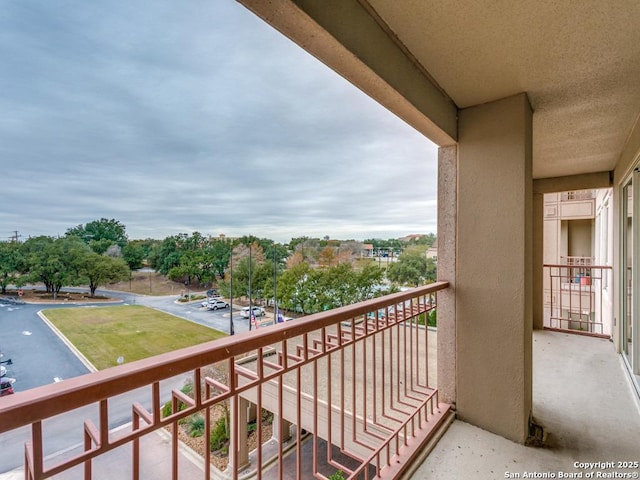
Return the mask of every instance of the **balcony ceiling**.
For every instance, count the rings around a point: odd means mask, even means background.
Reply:
[[[535,1],[496,1],[452,0],[437,2],[422,1],[368,0],[370,4],[390,29],[460,109],[481,104],[526,91],[534,110],[534,177],[544,177],[612,170],[640,111],[640,2],[633,0],[563,2],[555,0]]]
[[[365,11],[406,57],[459,109],[489,102],[523,92],[527,93],[534,111],[533,137],[534,178],[542,178],[613,170],[637,119],[640,108],[640,4],[637,0],[583,0],[575,2],[540,0],[532,3],[524,0],[479,1],[475,0],[351,0],[329,1],[321,7],[311,0],[271,0],[268,4],[291,4],[320,25],[368,66],[373,62],[364,55],[359,55],[357,44],[371,41],[359,15],[353,13],[358,9]],[[257,11],[264,18],[348,78],[347,70],[320,49],[315,49],[310,35],[317,35],[306,23],[307,36],[286,31],[277,17],[277,7],[267,14]],[[260,1],[240,0],[254,10],[261,10]],[[426,132],[433,140],[442,145],[448,142]],[[341,37],[339,33],[352,28],[351,37]],[[326,15],[331,8],[334,17]],[[367,85],[358,85],[366,91]]]

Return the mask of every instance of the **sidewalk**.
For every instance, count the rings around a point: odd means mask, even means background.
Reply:
[[[140,478],[148,480],[170,480],[172,471],[171,458],[171,440],[169,434],[163,429],[140,438]],[[132,478],[131,463],[131,443],[111,451],[93,460],[93,480],[109,480],[127,478]],[[184,480],[203,478],[204,464],[202,458],[181,444],[179,450],[179,479]],[[58,480],[84,480],[83,466],[80,465],[68,471],[50,478]],[[45,463],[51,464],[78,454],[82,451],[82,446],[46,458]],[[19,468],[12,471],[0,474],[0,480],[25,480],[24,468]]]

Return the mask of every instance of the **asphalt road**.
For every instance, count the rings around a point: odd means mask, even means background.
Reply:
[[[12,359],[12,365],[7,365],[7,376],[17,378],[14,389],[18,392],[89,373],[89,371],[42,320],[36,313],[41,310],[52,308],[92,308],[97,305],[105,307],[105,303],[90,305],[49,305],[37,304],[15,305],[3,303],[0,299],[0,350],[4,355],[2,360]],[[209,311],[199,306],[201,301],[186,304],[175,303],[177,296],[161,297],[141,296],[109,291],[108,295],[121,298],[124,303],[145,305],[228,333],[230,324],[230,310]],[[97,423],[97,406],[93,405],[44,421],[45,455],[50,455],[76,447],[82,442],[82,427],[84,419],[91,419]],[[0,474],[22,466],[24,456],[24,444],[30,437],[30,428],[28,426],[0,435]],[[131,420],[131,405],[135,400],[150,408],[150,392],[148,388],[126,393],[109,401],[109,424],[111,429],[126,424]],[[163,401],[170,398],[171,389],[181,387],[185,380],[183,376],[165,381],[161,387]],[[233,313],[234,326],[237,333],[248,330],[248,320],[242,318],[237,310]]]
[[[125,294],[114,292],[102,292],[106,295],[117,296],[123,299],[126,303],[139,304],[154,308],[209,327],[229,334],[231,317],[231,309],[218,310],[216,311],[206,309],[200,306],[202,300],[191,302],[187,304],[176,302],[178,296],[166,296],[156,297],[150,296]],[[242,318],[239,306],[234,305],[233,312],[233,322],[235,334],[248,331],[249,327],[248,319]]]
[[[14,391],[21,391],[88,373],[90,372],[40,318],[36,313],[44,308],[60,308],[53,305],[13,305],[5,304],[0,301],[0,350],[4,355],[3,360],[12,359],[12,365],[7,366],[7,376],[18,379],[14,385]]]

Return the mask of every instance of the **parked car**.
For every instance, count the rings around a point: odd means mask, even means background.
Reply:
[[[208,307],[210,304],[220,300],[220,298],[219,296],[216,296],[209,298],[200,303],[202,307]]]
[[[222,309],[225,308],[229,308],[229,304],[226,302],[220,299],[210,299],[209,303],[208,301],[207,309],[212,310]]]
[[[255,317],[261,316],[265,316],[265,312],[264,308],[256,306],[252,306],[252,312]],[[251,308],[247,307],[243,307],[241,310],[241,316],[245,318],[249,318],[250,316],[249,312]]]
[[[8,395],[15,393],[12,386],[15,381],[17,381],[13,378],[7,377],[2,377],[0,380],[0,397]]]
[[[0,303],[18,305],[22,305],[26,304],[26,302],[20,298],[8,297],[3,297],[1,298],[0,299]]]

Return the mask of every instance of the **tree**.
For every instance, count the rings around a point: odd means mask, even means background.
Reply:
[[[425,275],[425,283],[432,283],[436,281],[437,279],[437,265],[436,261],[432,258],[427,258],[427,267]]]
[[[432,246],[436,239],[436,236],[433,232],[428,234],[414,237],[407,241],[407,245],[411,246],[412,245],[419,245],[428,248]]]
[[[20,284],[21,282],[20,270],[24,268],[24,259],[20,250],[20,244],[16,242],[0,242],[0,290],[2,294],[6,294],[6,289],[9,284]]]
[[[122,248],[123,257],[129,265],[130,269],[135,270],[143,267],[145,263],[150,263],[150,260],[155,249],[159,247],[162,242],[159,240],[148,238],[144,240],[133,240],[128,242],[126,246]]]
[[[263,245],[264,255],[266,259],[272,260],[273,262],[275,258],[276,263],[280,265],[284,265],[287,260],[289,256],[289,252],[285,245],[278,244],[269,240],[270,243]]]
[[[436,277],[436,266],[433,259],[427,259],[424,253],[420,253],[411,251],[401,254],[397,261],[389,266],[387,273],[387,278],[392,281],[402,284],[407,284],[417,286],[435,281]]]
[[[226,269],[228,268],[229,262],[231,256],[232,248],[231,242],[229,240],[221,239],[211,239],[205,250],[205,256],[207,263],[211,266],[210,279],[211,281],[215,280],[216,275],[224,277]]]
[[[279,277],[277,296],[279,305],[284,309],[297,311],[307,314],[351,304],[374,297],[379,294],[382,281],[383,271],[374,265],[368,265],[359,270],[355,269],[352,264],[347,262],[324,268],[314,269],[304,261],[289,268]]]
[[[315,260],[319,251],[321,241],[317,238],[302,237],[291,240],[289,246],[290,250],[294,252],[300,252],[302,256],[303,261],[311,261],[312,264]]]
[[[332,266],[337,263],[338,257],[334,248],[327,246],[321,250],[318,256],[318,262],[319,266],[324,268]]]
[[[383,270],[372,263],[367,263],[359,271],[355,278],[355,297],[354,302],[362,301],[373,298],[382,293],[379,287],[382,283],[383,279]]]
[[[47,292],[56,295],[63,286],[71,286],[80,285],[83,278],[83,263],[91,250],[82,240],[75,236],[63,237],[55,239],[43,236],[31,238],[22,244],[22,249],[25,260],[25,270],[32,282],[42,282],[45,286]]]
[[[318,301],[322,310],[330,309],[350,304],[356,302],[356,280],[357,274],[350,263],[343,263],[318,272],[318,291],[317,293]]]
[[[296,251],[290,256],[288,258],[286,262],[286,266],[288,269],[303,263],[305,263],[301,252],[300,251]]]
[[[265,260],[263,251],[256,241],[249,247],[243,244],[238,245],[232,250],[233,260],[233,270],[228,273],[233,276],[233,297],[247,297],[251,294],[252,298],[262,298],[262,293],[259,285],[260,279],[264,277],[264,272],[260,273],[259,265],[263,264]],[[250,283],[251,278],[251,293],[249,287]]]
[[[79,238],[91,247],[94,252],[101,254],[105,252],[110,246],[117,245],[123,248],[127,243],[126,227],[120,222],[114,219],[110,219],[102,218],[102,219],[90,222],[84,225],[81,224],[75,227],[68,229],[65,234],[68,237],[73,236]]]
[[[95,292],[99,285],[104,285],[124,280],[129,278],[130,270],[127,264],[123,259],[110,257],[105,255],[100,255],[93,252],[88,252],[82,263],[81,271],[88,281],[91,296],[95,296]]]
[[[155,247],[149,258],[151,265],[162,274],[176,280],[180,279],[188,281],[197,280],[200,285],[211,283],[216,280],[216,274],[223,276],[228,264],[231,252],[231,242],[227,240],[207,238],[198,232],[194,232],[191,236],[183,233],[172,237],[167,237],[160,245]]]
[[[138,241],[132,241],[122,248],[122,256],[129,266],[130,270],[136,270],[142,268],[144,264],[144,260],[148,258],[148,253],[145,254],[145,250],[142,244]]]
[[[315,273],[307,262],[302,262],[288,269],[283,273],[278,282],[278,303],[283,309],[295,311],[303,313],[313,313],[316,301],[314,297],[315,292],[310,289],[314,282],[310,279]]]
[[[171,280],[183,282],[189,285],[195,280],[199,283],[201,283],[203,270],[203,251],[198,251],[190,250],[181,255],[179,263],[168,271],[167,275]]]

